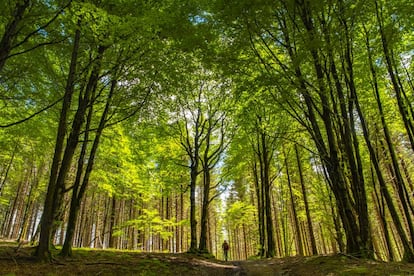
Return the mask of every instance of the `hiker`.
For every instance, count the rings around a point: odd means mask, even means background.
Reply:
[[[229,260],[228,259],[229,244],[228,244],[226,240],[225,239],[222,245],[222,247],[224,254],[225,261]]]

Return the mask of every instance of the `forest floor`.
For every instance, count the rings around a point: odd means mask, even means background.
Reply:
[[[0,243],[0,275],[108,275],[152,275],[156,276],[169,275],[213,275],[217,276],[222,275],[306,275],[316,276],[321,275],[327,275],[331,276],[338,275],[394,275],[414,275],[414,264],[398,263],[400,262],[389,263],[361,260],[340,254],[325,256],[301,257],[294,257],[275,259],[236,261],[226,262],[188,254],[147,253],[132,251],[106,250],[74,249],[73,257],[63,259],[55,255],[52,263],[36,263],[32,256],[33,248],[29,247],[18,247],[14,244],[8,243]]]

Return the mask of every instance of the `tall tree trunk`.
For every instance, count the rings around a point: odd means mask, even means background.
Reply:
[[[74,43],[69,71],[68,75],[59,122],[55,146],[55,150],[50,175],[43,211],[42,218],[40,224],[40,233],[39,244],[35,253],[36,257],[40,260],[47,261],[51,259],[50,248],[51,232],[53,225],[53,221],[55,213],[55,206],[54,204],[56,191],[58,190],[57,182],[58,174],[62,156],[65,138],[67,119],[71,104],[74,88],[77,60],[79,50],[80,38],[80,28],[75,31]],[[78,26],[81,24],[78,21]]]
[[[65,241],[61,253],[62,256],[71,256],[72,252],[71,248],[72,246],[78,211],[82,200],[89,182],[89,178],[92,171],[101,136],[106,124],[107,118],[109,112],[112,99],[116,86],[117,80],[112,80],[111,87],[107,97],[105,108],[101,116],[97,131],[96,132],[94,141],[91,149],[89,155],[87,166],[82,181],[81,176],[83,172],[84,157],[89,139],[90,124],[92,119],[93,110],[91,105],[89,114],[88,115],[87,124],[85,132],[85,138],[78,165],[78,174],[74,184],[69,214],[69,218],[66,233]],[[95,85],[92,89],[96,90],[96,82]]]
[[[1,181],[0,184],[0,197],[2,194],[2,192],[6,182],[8,178],[8,176],[10,169],[12,166],[15,156],[16,153],[18,149],[18,143],[16,143],[14,149],[10,158],[10,160],[5,167],[5,169],[2,165],[2,168],[5,170],[3,171],[2,169],[2,174],[0,176]]]
[[[254,183],[257,201],[258,220],[259,240],[259,251],[258,255],[261,257],[264,257],[265,244],[264,215],[263,201],[260,182],[259,179],[257,165],[256,161],[254,161],[253,167]]]
[[[181,252],[180,241],[181,238],[180,233],[180,228],[179,224],[177,224],[175,226],[175,248],[174,253],[178,253]],[[181,206],[179,206],[179,197],[176,193],[175,195],[175,221],[178,223],[182,220],[179,216],[179,210]]]
[[[298,62],[292,47],[287,47],[288,52],[292,62],[295,66],[295,73],[298,80],[299,89],[303,97],[306,108],[306,115],[310,125],[305,125],[310,133],[312,138],[315,142],[316,146],[321,157],[321,161],[327,172],[328,182],[336,198],[341,219],[345,232],[347,240],[347,252],[359,255],[360,249],[364,247],[365,241],[361,241],[360,233],[358,225],[358,221],[354,214],[355,213],[340,163],[340,159],[338,153],[340,150],[337,145],[337,141],[333,127],[330,106],[326,93],[326,88],[324,82],[324,71],[316,48],[310,48],[309,50],[312,60],[318,83],[318,91],[319,99],[322,110],[315,113],[315,105],[310,93],[307,89],[306,84]],[[300,12],[300,17],[307,31],[310,43],[314,43],[315,39],[315,31],[312,20],[309,1],[299,1],[297,6]],[[323,135],[317,119],[316,114],[320,115],[325,128],[325,134]],[[290,40],[289,33],[285,30],[284,34],[287,44],[290,45]],[[326,138],[328,146],[325,145],[324,135]]]
[[[113,235],[115,223],[116,215],[116,200],[115,196],[112,196],[112,199],[110,212],[109,219],[110,217],[109,226],[109,236],[108,247],[111,248],[115,248],[115,240]]]
[[[191,167],[191,171],[190,192],[190,246],[189,251],[194,253],[197,249],[197,229],[196,210],[196,201],[195,196],[196,196],[195,192],[196,188],[196,183],[198,172],[198,164],[197,166],[198,162],[197,160],[195,164]]]
[[[378,157],[372,145],[368,131],[367,125],[360,106],[358,99],[356,97],[355,102],[357,111],[360,118],[365,141],[367,145],[369,152],[372,164],[373,164],[378,181],[380,187],[381,193],[386,201],[392,219],[402,242],[404,249],[404,256],[405,260],[412,262],[414,261],[414,254],[411,247],[410,243],[406,235],[397,212],[394,205],[392,198],[386,186],[386,183],[380,167]],[[370,69],[373,80],[374,92],[377,103],[379,113],[380,113],[381,122],[385,137],[388,136],[387,141],[391,143],[390,138],[388,133],[388,129],[384,118],[384,114],[378,88],[377,77],[376,72],[373,66],[373,60],[371,55],[369,39],[368,35],[366,35],[366,44]]]
[[[311,246],[311,254],[313,255],[317,255],[318,253],[317,249],[316,244],[312,222],[312,218],[311,218],[309,205],[305,186],[302,167],[299,150],[297,144],[295,144],[295,150],[299,175],[304,204],[307,221],[307,224]]]
[[[63,197],[66,192],[66,186],[65,181],[73,160],[74,155],[79,142],[80,134],[85,118],[86,113],[97,85],[99,78],[99,73],[104,52],[106,48],[99,45],[97,53],[97,56],[94,63],[92,63],[92,68],[85,90],[80,92],[77,109],[73,119],[71,130],[69,135],[56,181],[56,188],[53,202],[55,213],[55,220],[60,217],[59,211],[63,213],[61,210]],[[80,172],[82,174],[82,167]]]
[[[78,195],[82,177],[84,164],[85,162],[85,157],[89,141],[89,130],[92,118],[93,111],[92,106],[90,106],[87,118],[85,129],[83,142],[82,146],[78,160],[77,171],[74,183],[72,189],[72,196],[70,202],[69,217],[67,226],[66,231],[66,235],[62,250],[60,254],[65,257],[73,255],[71,250],[76,223],[77,214],[80,207],[81,199],[79,199]]]
[[[358,215],[360,233],[361,239],[361,243],[365,243],[361,249],[362,256],[368,258],[372,258],[374,257],[372,245],[370,228],[367,204],[367,198],[364,181],[363,170],[357,135],[357,131],[355,127],[354,116],[354,105],[359,104],[354,77],[354,73],[352,57],[352,40],[350,31],[345,18],[342,18],[341,23],[344,27],[346,41],[345,46],[345,61],[347,66],[342,66],[348,70],[346,79],[350,92],[348,109],[350,120],[350,125],[352,132],[354,156],[356,163],[355,174],[358,175],[358,181],[353,183],[355,187],[354,192],[354,197],[356,202],[356,206],[359,216]],[[340,0],[341,5],[344,5],[343,0]],[[362,112],[358,113],[362,118]],[[339,15],[342,17],[343,14]]]
[[[381,199],[378,194],[377,189],[374,187],[373,197],[374,207],[377,214],[379,225],[381,229],[382,234],[384,237],[384,247],[386,252],[387,258],[390,262],[394,261],[394,256],[390,237],[389,232],[387,228],[387,222],[385,214],[384,202],[383,201],[383,197],[381,194]]]
[[[264,187],[265,210],[266,220],[265,219],[266,226],[267,248],[266,253],[266,257],[275,257],[275,250],[274,231],[272,217],[271,194],[272,193],[271,189],[270,174],[269,176],[270,170],[270,166],[267,148],[263,148],[264,170],[264,181],[262,184]]]
[[[209,127],[207,131],[206,137],[206,141],[205,143],[206,147],[204,150],[203,158],[201,163],[203,167],[203,193],[201,210],[200,231],[200,235],[199,248],[200,252],[208,252],[207,245],[207,221],[209,208],[210,198],[211,174],[210,176],[211,171],[209,155],[210,153],[210,146],[211,130],[212,132],[210,117],[209,120]]]
[[[186,130],[187,136],[182,138],[186,142],[182,142],[187,152],[188,156],[190,160],[190,223],[190,245],[189,252],[197,252],[197,231],[196,208],[196,192],[197,178],[199,174],[199,167],[200,149],[202,142],[201,136],[203,135],[204,127],[203,120],[200,108],[197,108],[197,117],[194,123],[195,132],[193,140],[193,144],[191,144],[190,139],[188,135],[189,131],[187,121],[185,126]],[[201,94],[198,95],[201,97]]]
[[[14,197],[12,201],[13,202],[9,208],[7,219],[7,221],[5,229],[5,234],[8,239],[13,239],[13,223],[18,217],[18,210],[19,200],[22,190],[22,188],[24,184],[24,180],[23,179],[18,182],[18,183],[16,195]]]
[[[207,245],[207,219],[209,207],[210,199],[210,172],[209,168],[205,167],[203,170],[204,179],[203,180],[204,184],[202,204],[201,212],[200,229],[200,235],[199,248],[200,252],[208,252]]]
[[[270,142],[268,145],[268,138],[266,133],[263,129],[263,119],[261,115],[257,115],[257,153],[260,164],[260,174],[261,192],[261,196],[263,207],[262,213],[264,224],[263,230],[265,234],[266,247],[264,252],[266,257],[271,257],[275,256],[275,247],[274,232],[271,199],[272,194],[271,190],[270,169],[270,164],[272,157],[272,150],[268,147],[270,147]]]
[[[304,255],[303,250],[303,246],[300,228],[296,210],[295,196],[294,195],[291,181],[290,176],[289,166],[286,154],[284,151],[285,159],[285,166],[286,172],[289,191],[290,204],[291,214],[291,219],[293,226],[294,231],[295,239],[296,250],[298,255],[302,256]]]
[[[414,126],[410,118],[408,110],[402,94],[403,94],[403,87],[400,86],[398,82],[398,76],[395,72],[392,60],[392,49],[390,49],[389,41],[387,37],[386,33],[384,29],[384,20],[379,6],[378,5],[378,1],[375,1],[376,13],[377,20],[378,22],[382,45],[383,50],[387,69],[395,94],[400,113],[411,145],[412,150],[414,151]]]
[[[225,148],[224,141],[224,122],[225,116],[216,118],[214,115],[217,110],[212,111],[209,109],[206,122],[206,132],[204,141],[205,147],[201,162],[203,174],[203,193],[201,213],[200,241],[199,250],[202,252],[207,252],[208,228],[209,206],[212,201],[220,194],[216,193],[210,196],[210,192],[218,185],[211,186],[211,173],[218,163]],[[219,137],[213,137],[214,131],[219,129],[221,133]],[[213,138],[218,138],[220,142],[214,146],[211,142]]]
[[[23,214],[23,219],[21,225],[20,224],[19,234],[17,238],[17,242],[20,242],[21,239],[26,237],[29,226],[30,215],[32,210],[34,201],[32,197],[33,197],[33,192],[37,189],[39,182],[39,178],[33,171],[32,174],[34,184],[29,184],[29,191],[27,197],[27,202],[26,202]],[[32,171],[35,170],[34,165],[32,167]]]
[[[180,201],[180,220],[181,222],[184,218],[184,193],[181,184]],[[180,228],[180,249],[182,253],[184,250],[184,242],[185,238],[184,231],[184,227],[181,223]]]

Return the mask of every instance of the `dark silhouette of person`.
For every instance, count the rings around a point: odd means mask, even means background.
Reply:
[[[222,247],[224,254],[225,261],[229,260],[228,259],[228,252],[230,247],[229,246],[229,245],[225,239],[222,245]]]

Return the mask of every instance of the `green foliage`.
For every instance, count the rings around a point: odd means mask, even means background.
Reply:
[[[256,209],[254,206],[242,201],[236,201],[229,206],[226,211],[225,219],[227,222],[235,227],[245,224],[250,224],[252,225],[256,223],[250,218],[254,217],[255,212],[256,214]]]
[[[162,219],[159,214],[158,210],[142,209],[142,215],[138,216],[136,219],[128,221],[125,225],[118,227],[120,228],[128,226],[133,226],[137,228],[135,229],[142,230],[147,230],[150,235],[155,234],[159,234],[162,239],[167,239],[173,235],[171,231],[167,231],[173,226],[177,225],[173,218],[170,220],[166,219]],[[119,229],[117,232],[117,235],[121,235],[123,230]]]

